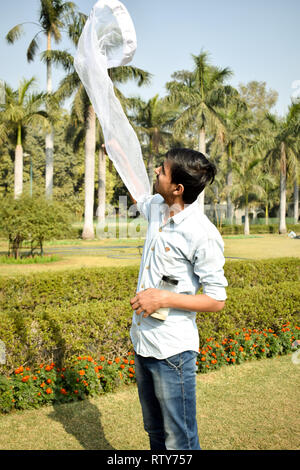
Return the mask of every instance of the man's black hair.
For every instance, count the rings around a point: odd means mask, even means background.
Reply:
[[[166,158],[171,164],[171,173],[172,183],[184,185],[183,201],[187,204],[193,203],[204,189],[206,185],[213,182],[217,171],[215,165],[208,160],[202,153],[194,150],[183,148],[175,148],[167,151]]]

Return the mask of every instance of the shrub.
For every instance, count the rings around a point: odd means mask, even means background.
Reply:
[[[20,366],[16,369],[11,377],[0,376],[0,411],[5,414],[13,409],[24,409],[40,406],[44,404],[68,402],[85,398],[107,392],[112,392],[121,384],[135,383],[134,354],[129,352],[126,357],[118,357],[109,359],[101,354],[98,362],[90,356],[86,356],[74,358],[70,366],[61,368],[52,363],[47,365],[42,364],[34,368]],[[282,326],[278,335],[270,328],[261,331],[243,328],[242,332],[238,331],[231,337],[226,337],[220,342],[215,341],[212,337],[206,338],[206,345],[199,352],[196,362],[198,372],[203,373],[220,368],[225,365],[239,364],[247,360],[254,360],[286,354],[296,350],[300,341],[295,341],[300,335],[300,330],[299,326],[291,327],[289,322]]]
[[[72,362],[73,358],[82,355],[98,356],[102,354],[114,357],[123,357],[132,347],[129,334],[132,312],[129,300],[135,293],[138,274],[138,267],[110,268],[86,269],[55,273],[44,273],[10,278],[0,277],[0,338],[6,345],[6,364],[2,365],[0,371],[10,373],[20,364],[32,366],[37,363],[56,363],[58,367],[64,367]],[[291,258],[263,261],[237,261],[225,263],[225,271],[229,284],[227,291],[228,298],[224,310],[216,313],[197,313],[197,320],[201,347],[205,346],[206,338],[212,336],[218,341],[244,327],[255,329],[271,328],[278,333],[283,322],[299,323],[300,298],[299,279],[299,260]]]
[[[22,244],[25,240],[30,241],[31,247],[31,254],[33,254],[35,249],[39,247],[41,255],[43,254],[43,242],[52,238],[58,237],[66,233],[72,234],[70,212],[60,203],[47,200],[41,197],[31,197],[24,195],[16,199],[10,198],[6,198],[1,201],[0,212],[0,233],[6,237],[9,241],[9,250],[15,258],[19,257]]]

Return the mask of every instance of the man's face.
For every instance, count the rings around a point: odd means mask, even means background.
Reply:
[[[170,162],[166,159],[162,164],[161,166],[155,169],[156,177],[156,181],[154,185],[154,187],[155,191],[161,195],[164,199],[168,199],[173,192],[176,187],[176,184],[172,183],[171,180],[171,166]]]

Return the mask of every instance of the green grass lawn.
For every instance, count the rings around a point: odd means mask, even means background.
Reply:
[[[84,267],[101,267],[139,265],[141,258],[142,247],[144,243],[144,239],[109,239],[105,240],[95,240],[91,241],[77,240],[67,240],[53,241],[45,244],[45,254],[58,254],[60,258],[59,261],[44,264],[12,265],[0,263],[0,274],[5,275],[25,274],[34,272],[64,270],[67,269],[78,269]],[[290,238],[286,235],[269,234],[246,237],[240,235],[234,236],[224,236],[225,252],[227,262],[237,259],[262,259],[284,257],[296,257],[300,258],[300,240]],[[3,239],[0,243],[0,251],[3,255],[7,249],[7,243]]]
[[[258,361],[248,362],[241,365],[225,366],[218,371],[197,375],[197,416],[201,448],[208,450],[300,450],[299,416],[300,412],[300,365],[294,364],[291,355]],[[49,406],[35,410],[18,411],[1,417],[0,449],[5,450],[62,450],[96,449],[101,450],[149,450],[148,438],[143,428],[141,411],[136,386],[132,385],[86,401],[60,405]]]

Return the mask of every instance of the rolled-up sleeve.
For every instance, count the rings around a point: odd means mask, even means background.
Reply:
[[[220,301],[224,301],[227,297],[225,289],[228,285],[223,268],[225,261],[223,251],[223,242],[220,240],[212,238],[213,239],[208,239],[196,249],[193,255],[194,273],[199,277],[199,281],[203,289],[203,293],[216,300]]]

